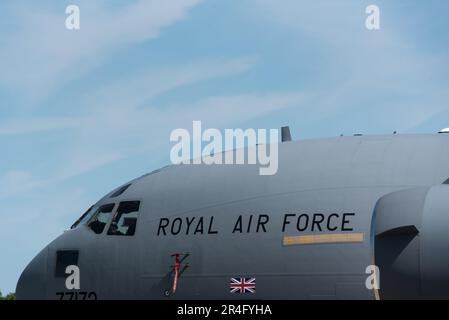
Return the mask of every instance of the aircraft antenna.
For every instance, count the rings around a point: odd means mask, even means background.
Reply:
[[[283,126],[285,127],[281,127],[281,142],[287,142],[292,140],[289,126]]]

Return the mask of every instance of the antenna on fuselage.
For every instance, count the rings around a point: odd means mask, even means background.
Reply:
[[[285,127],[281,127],[281,142],[287,142],[292,140],[290,131],[289,126],[283,126]]]

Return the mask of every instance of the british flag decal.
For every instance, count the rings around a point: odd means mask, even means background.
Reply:
[[[254,278],[245,278],[241,277],[239,278],[230,278],[230,293],[255,293],[256,281],[255,283],[256,279]]]

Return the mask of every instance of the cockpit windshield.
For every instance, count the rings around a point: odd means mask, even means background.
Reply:
[[[95,212],[97,208],[93,204],[89,209],[88,208],[84,214],[71,226],[71,229],[73,229],[87,221],[88,221]]]
[[[123,201],[119,203],[116,213],[114,210],[115,204],[113,203],[105,204],[100,206],[96,205],[91,206],[71,227],[72,230],[83,224],[87,224],[88,227],[97,234],[101,234],[106,226],[109,222],[113,212],[115,213],[107,233],[109,235],[118,235],[133,236],[135,232],[137,221],[139,215],[140,201]]]
[[[102,205],[91,218],[88,223],[88,226],[97,234],[98,234],[102,233],[106,225],[109,221],[111,215],[115,205],[116,204],[112,203],[110,204]]]
[[[120,203],[114,218],[110,226],[107,235],[118,235],[131,236],[135,234],[137,220],[139,213],[140,201],[124,201]]]

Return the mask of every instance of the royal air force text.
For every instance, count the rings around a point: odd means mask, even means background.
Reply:
[[[273,223],[270,218],[270,215],[265,214],[249,215],[240,215],[234,219],[233,223],[224,230],[219,222],[217,217],[211,216],[188,216],[180,217],[160,218],[157,229],[157,236],[198,235],[213,235],[222,232],[229,232],[233,234],[252,233],[264,233],[268,232],[273,228],[279,230],[283,233],[304,232],[349,232],[354,230],[353,221],[356,213],[331,213],[329,214],[316,213],[312,214],[284,214],[280,222]],[[220,215],[220,219],[225,218]]]

